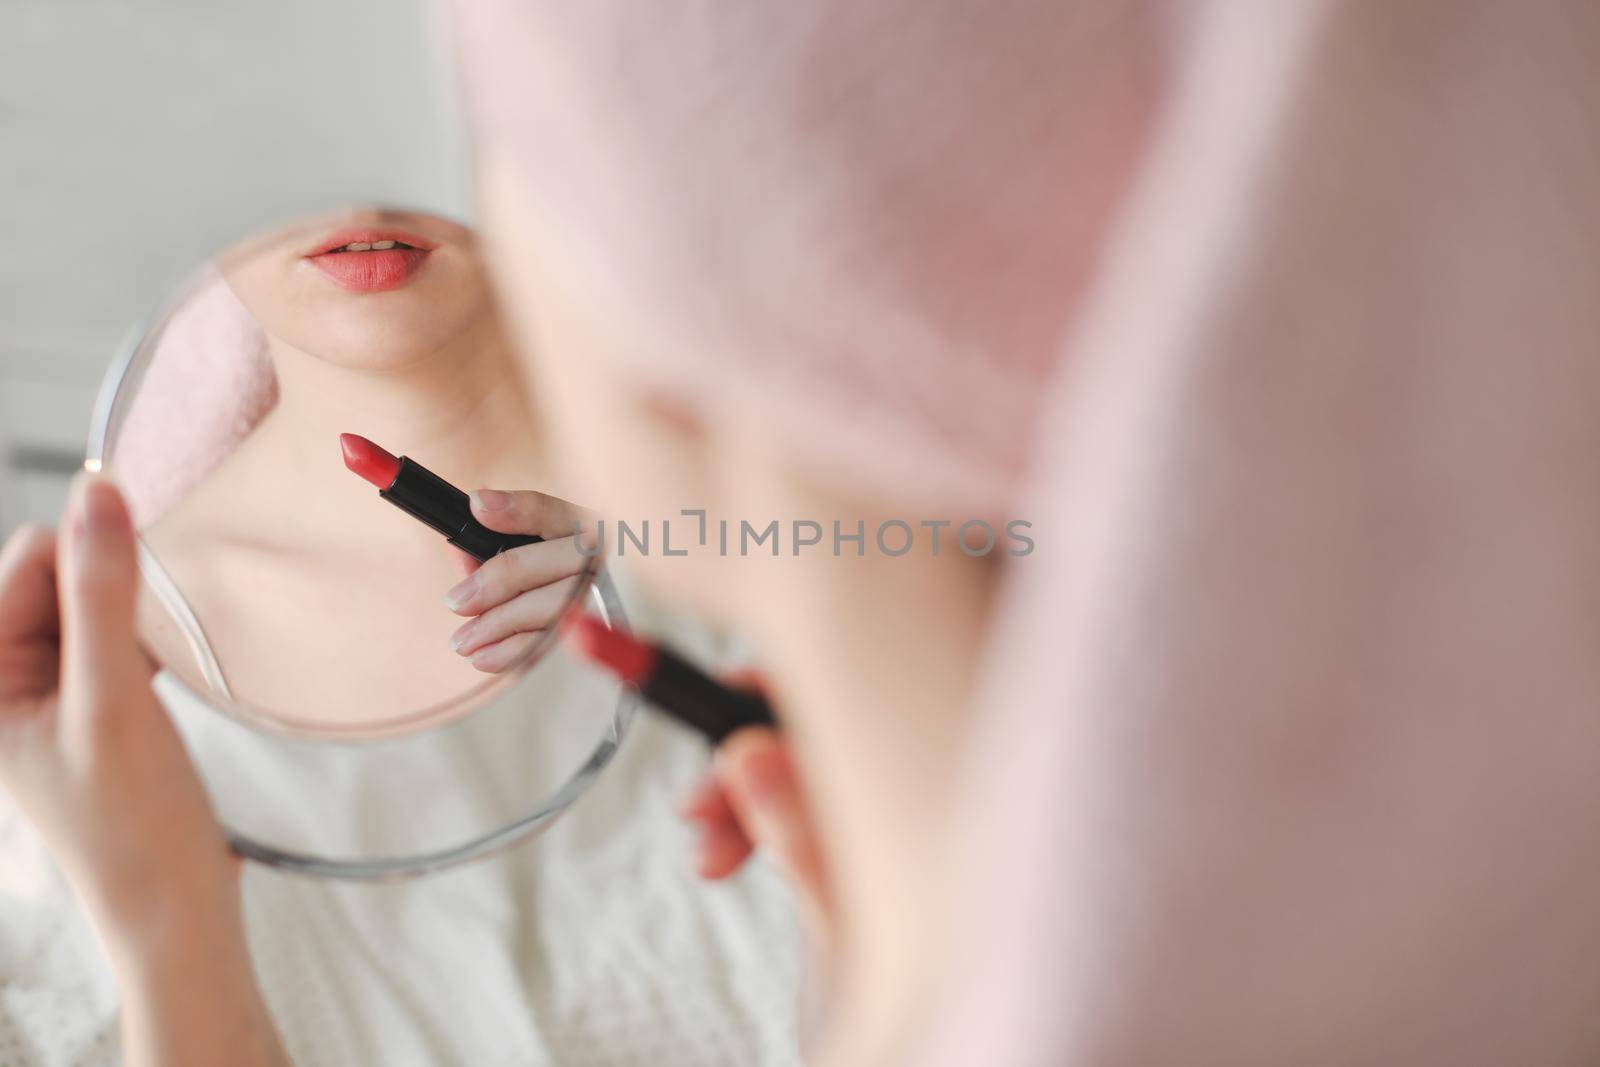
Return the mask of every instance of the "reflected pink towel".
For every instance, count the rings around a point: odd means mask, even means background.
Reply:
[[[143,526],[156,520],[204,478],[277,402],[276,382],[260,327],[216,271],[204,271],[191,297],[168,318],[133,402],[114,441],[110,465],[125,492],[136,523]]]

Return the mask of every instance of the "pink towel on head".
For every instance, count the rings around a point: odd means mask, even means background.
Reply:
[[[1015,571],[983,707],[988,746],[969,793],[972,959],[952,967],[951,1002],[915,1063],[931,1065],[1444,1065],[1572,1064],[1600,1062],[1600,670],[1600,45],[1600,8],[1592,3],[1320,2],[1190,4],[1190,36],[1160,137],[1086,312],[1029,507],[1051,548]]]
[[[962,0],[848,0],[726,8],[603,0],[553,7],[505,0],[474,0],[453,5],[462,76],[481,140],[515,156],[559,282],[607,328],[636,380],[668,392],[689,409],[708,401],[786,436],[824,474],[969,514],[1002,513],[1014,499],[1036,425],[1041,384],[1048,378],[1109,211],[1138,147],[1139,108],[1152,67],[1136,4],[1063,4],[1041,0],[977,8]]]
[[[1594,649],[1600,581],[1600,256],[1599,9],[1589,0],[1062,3],[536,4],[459,3],[460,42],[484,137],[522,156],[528,190],[575,290],[611,311],[644,376],[685,394],[749,404],[847,477],[989,504],[1011,501],[1041,410],[1055,417],[1035,466],[1040,551],[1015,569],[990,684],[980,701],[987,754],[966,804],[985,842],[963,856],[979,953],[952,974],[952,1010],[930,1018],[922,1064],[1499,1064],[1596,1062],[1600,979],[1600,717]],[[1072,354],[1083,362],[1046,408],[1043,389],[1091,268],[1097,218],[1122,182],[1117,137],[1074,139],[1106,104],[1077,81],[1140,56],[1132,11],[1170,22],[1159,132],[1089,301]]]
[[[136,524],[142,527],[158,519],[215,468],[277,402],[277,386],[262,330],[218,272],[207,270],[188,299],[166,321],[132,403],[112,444],[110,467],[125,492]]]

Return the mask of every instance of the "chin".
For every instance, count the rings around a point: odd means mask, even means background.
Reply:
[[[401,293],[356,297],[322,298],[296,306],[291,314],[273,315],[267,332],[292,348],[327,363],[362,370],[400,370],[461,341],[483,322],[483,314],[475,308],[448,308],[413,299],[389,299]]]
[[[400,372],[417,365],[436,355],[447,343],[446,339],[432,340],[414,335],[397,334],[391,339],[367,334],[347,341],[333,341],[296,347],[322,362],[354,370],[377,372]]]

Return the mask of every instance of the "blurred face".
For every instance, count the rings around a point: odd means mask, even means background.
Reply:
[[[486,223],[486,254],[503,297],[501,303],[539,413],[541,427],[549,431],[553,456],[566,478],[565,493],[613,519],[671,518],[687,507],[704,507],[715,517],[727,503],[713,460],[719,455],[758,465],[762,459],[750,448],[727,448],[719,430],[639,385],[615,357],[614,342],[606,336],[605,320],[596,320],[573,294],[571,279],[544,269],[547,260],[561,256],[550,247],[549,230],[532,217],[516,167],[487,151],[479,157],[480,204]],[[727,601],[726,562],[693,550],[684,558],[665,558],[656,552],[639,561],[639,574],[656,589],[709,616],[729,622],[735,618]]]
[[[491,309],[475,239],[468,229],[435,216],[393,211],[360,210],[293,226],[232,249],[221,258],[222,273],[232,289],[268,335],[318,359],[354,370],[402,370],[487,321]]]

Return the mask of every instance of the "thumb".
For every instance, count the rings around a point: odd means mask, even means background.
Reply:
[[[535,491],[507,491],[491,489],[479,489],[470,494],[472,514],[482,524],[492,530],[502,533],[538,535],[548,540],[574,535],[578,523],[587,528],[592,524],[590,514],[586,510],[560,498]]]
[[[824,861],[799,778],[784,742],[775,730],[751,726],[733,733],[718,749],[716,757],[725,792],[749,839],[785,872],[819,916],[829,913],[829,896]]]
[[[120,493],[107,478],[81,474],[73,485],[58,544],[63,686],[95,702],[95,697],[116,692],[138,677],[147,681],[150,668],[138,644],[135,631],[135,613],[139,582],[137,543],[130,516]]]

